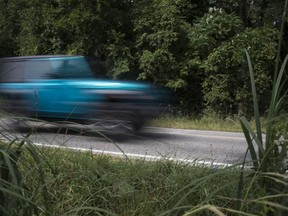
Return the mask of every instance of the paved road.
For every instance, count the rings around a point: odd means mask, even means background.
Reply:
[[[145,128],[139,135],[113,134],[106,133],[102,135],[97,132],[88,132],[80,133],[80,128],[74,127],[75,131],[67,131],[63,130],[59,133],[58,128],[50,126],[34,134],[30,137],[34,142],[47,145],[66,146],[78,149],[90,149],[97,153],[105,153],[115,155],[123,155],[123,151],[129,157],[144,157],[147,159],[157,159],[161,157],[170,158],[180,160],[191,161],[196,160],[202,162],[232,164],[240,163],[243,159],[247,146],[242,133],[237,133],[195,130],[168,129],[162,128]],[[22,135],[17,133],[18,137]]]

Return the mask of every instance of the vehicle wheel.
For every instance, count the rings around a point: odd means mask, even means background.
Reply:
[[[137,132],[140,131],[144,124],[144,119],[143,115],[142,115],[138,112],[134,112],[133,115],[132,122],[131,120],[132,128],[133,132]]]
[[[118,132],[126,133],[130,133],[134,134],[141,130],[144,124],[144,119],[142,115],[138,112],[134,111],[132,111],[128,113],[127,112],[125,116],[122,116],[122,119],[120,124],[118,125],[122,125],[118,128]]]

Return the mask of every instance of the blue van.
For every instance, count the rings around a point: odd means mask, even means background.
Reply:
[[[157,115],[165,98],[161,89],[153,85],[147,83],[104,79],[102,71],[96,66],[101,63],[96,61],[91,65],[84,56],[80,56],[53,55],[51,56],[31,56],[0,58],[0,85],[1,109],[15,115],[32,118],[50,121],[79,122],[82,124],[92,124],[106,126],[121,125],[130,130],[136,131],[140,129],[147,118]],[[92,71],[91,68],[96,69],[96,71]]]

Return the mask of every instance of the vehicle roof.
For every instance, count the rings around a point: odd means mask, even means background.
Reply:
[[[23,61],[37,59],[44,59],[48,58],[46,59],[57,58],[69,58],[82,57],[84,56],[76,55],[35,55],[33,56],[22,56],[12,57],[8,57],[0,58],[0,62],[15,61]]]

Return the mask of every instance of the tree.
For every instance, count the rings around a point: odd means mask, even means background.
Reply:
[[[280,23],[282,11],[283,4],[284,0],[211,0],[211,7],[221,8],[228,13],[234,13],[242,19],[244,26],[249,27],[259,27],[265,25],[272,25],[276,23],[274,22]]]
[[[155,83],[174,89],[183,107],[187,107],[191,113],[192,109],[199,111],[201,106],[200,81],[201,78],[198,72],[198,59],[193,57],[194,53],[193,48],[191,45],[190,36],[192,33],[192,20],[196,18],[199,13],[192,15],[187,12],[190,9],[197,7],[188,1],[158,0],[138,0],[134,6],[134,24],[136,56],[135,65],[139,65],[138,79],[151,81]],[[189,14],[189,17],[185,17],[184,14]],[[183,11],[185,11],[183,16]]]
[[[12,56],[16,51],[18,48],[15,41],[16,40],[17,32],[17,24],[15,17],[18,16],[14,14],[14,7],[13,9],[14,2],[13,0],[9,1],[2,1],[4,0],[0,1],[0,57]]]
[[[270,94],[269,90],[272,84],[273,68],[276,53],[277,39],[277,33],[276,29],[266,27],[251,29],[247,29],[230,38],[212,51],[205,61],[204,68],[206,73],[204,82],[202,83],[204,94],[204,98],[208,107],[212,107],[215,111],[224,115],[236,113],[240,115],[244,114],[248,115],[252,113],[249,79],[248,69],[245,63],[245,56],[244,49],[247,49],[251,55],[251,59],[255,62],[254,66],[255,80],[260,97],[260,104],[262,115],[268,107],[266,97]]]

